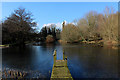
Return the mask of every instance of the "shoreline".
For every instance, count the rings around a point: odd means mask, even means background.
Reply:
[[[73,43],[83,44],[90,45],[91,44],[95,46],[99,46],[102,47],[107,46],[112,48],[113,49],[118,49],[119,45],[120,46],[117,41],[106,41],[102,40],[98,41],[81,41],[73,42],[69,42],[61,40],[57,41],[61,44],[75,44]]]
[[[2,73],[2,79],[12,78],[15,79],[20,79],[31,78],[29,79],[38,78],[47,78],[38,71],[34,70],[23,70],[11,68],[3,68]]]
[[[33,42],[32,45],[38,45],[43,44],[41,43],[46,44],[55,44],[53,43],[57,42],[61,44],[75,44],[73,43],[81,44],[85,44],[90,45],[91,44],[95,46],[99,46],[102,47],[107,46],[112,48],[113,49],[118,49],[119,45],[120,46],[117,41],[106,41],[102,40],[96,41],[81,41],[69,42],[61,40],[57,40],[59,41],[56,41],[52,43],[39,42],[40,44],[37,44],[37,42]],[[3,44],[5,45],[0,45],[0,47],[1,49],[6,48],[7,48],[11,47],[12,43],[11,45],[9,44]],[[29,45],[27,42],[25,45]],[[30,43],[31,43],[31,42],[30,41]]]
[[[0,49],[3,48],[9,48],[10,47],[9,44],[4,44],[6,45],[0,45]]]

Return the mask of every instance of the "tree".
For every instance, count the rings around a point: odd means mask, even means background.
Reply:
[[[80,35],[83,40],[88,39],[89,41],[90,38],[94,39],[96,34],[97,34],[97,27],[98,29],[97,20],[98,22],[97,17],[98,16],[97,12],[93,11],[92,11],[88,13],[87,12],[86,16],[78,21],[77,26],[78,26]]]
[[[86,41],[87,37],[88,39],[87,26],[87,21],[83,18],[81,19],[77,22],[77,26],[79,30],[79,34],[80,34],[82,40]]]
[[[54,26],[52,29],[52,34],[54,38],[55,40],[56,38],[56,30]]]
[[[98,24],[98,25],[100,29],[99,31],[105,41],[118,41],[118,12],[116,13],[113,12],[115,11],[111,8],[106,7],[104,15],[99,15],[98,21],[99,19]]]
[[[60,39],[60,35],[61,31],[60,29],[56,29],[56,39],[59,40]]]
[[[35,30],[31,27],[36,27],[36,22],[33,22],[32,14],[29,12],[25,12],[27,11],[23,8],[17,8],[19,9],[13,11],[15,12],[13,13],[4,21],[3,26],[6,30],[9,34],[11,38],[12,42],[10,43],[22,44],[26,43],[24,42],[27,41],[29,38],[29,33],[33,33],[34,31]],[[4,34],[6,34],[3,29],[3,40],[4,38]]]
[[[94,37],[95,33],[96,35],[97,23],[97,12],[92,11],[90,12],[86,15],[87,29],[89,35],[89,39],[91,37]]]
[[[42,28],[41,31],[40,30],[42,40],[45,41],[47,36],[47,27],[46,26]]]
[[[0,46],[2,43],[2,22],[0,22]]]
[[[52,35],[55,41],[56,39],[56,27],[55,29],[56,25],[55,24],[51,24],[51,25],[43,27],[40,32],[42,37],[42,40],[45,41],[47,36],[50,35]]]
[[[78,31],[78,27],[74,26],[76,25],[70,24],[66,24],[68,25],[65,25],[61,33],[61,36],[62,40],[69,42],[75,42],[79,40],[80,36]]]
[[[52,33],[50,27],[48,29],[48,35],[51,35]]]

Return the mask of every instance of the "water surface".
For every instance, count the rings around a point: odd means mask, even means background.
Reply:
[[[53,54],[55,48],[57,51],[57,59],[62,59],[62,53],[64,48],[66,54],[68,58],[68,66],[72,76],[73,76],[74,79],[83,78],[116,78],[118,74],[118,50],[110,49],[112,48],[102,47],[94,47],[90,45],[74,44],[69,44],[61,45],[57,43],[57,44],[40,45],[38,46],[31,45],[27,45],[24,47],[16,47],[6,48],[2,49],[2,62],[3,62],[2,66],[8,68],[13,68],[23,70],[28,70],[39,71],[41,74],[46,76],[46,78],[50,78],[50,76],[49,72],[53,71],[52,70],[53,62]]]

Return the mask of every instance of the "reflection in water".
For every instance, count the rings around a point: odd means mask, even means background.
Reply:
[[[64,46],[64,50],[65,50],[67,56],[68,56],[70,67],[69,67],[71,70],[73,77],[77,78],[75,77],[77,76],[75,75],[80,76],[84,78],[112,78],[117,77],[118,72],[116,71],[118,71],[118,67],[116,66],[118,66],[117,61],[118,63],[118,56],[117,52],[118,54],[117,50],[108,49],[99,47],[94,47],[82,45],[76,45],[72,46],[70,45],[66,45],[68,46]]]
[[[9,48],[3,49],[2,54],[3,63],[3,67],[16,68],[16,69],[31,70],[38,70],[42,74],[49,78],[50,77],[49,72],[50,71],[52,71],[53,61],[53,53],[54,49],[57,49],[57,59],[62,59],[62,52],[64,48],[66,54],[68,58],[68,66],[73,77],[74,78],[111,78],[117,77],[118,71],[117,73],[118,67],[117,69],[118,63],[117,65],[118,58],[118,54],[117,50],[107,49],[109,48],[103,47],[92,47],[91,45],[71,44],[62,45],[58,44],[53,44],[55,45],[50,44],[48,45],[43,45],[37,46],[29,45],[23,48],[13,47],[15,48]]]

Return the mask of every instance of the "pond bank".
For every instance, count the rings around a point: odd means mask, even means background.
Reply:
[[[9,44],[4,44],[6,45],[0,45],[0,48],[8,48],[9,46]]]
[[[101,46],[99,47],[107,46],[112,48],[113,49],[118,49],[119,44],[118,43],[117,41],[106,41],[102,40],[96,41],[83,41],[69,42],[61,40],[57,41],[62,44],[72,43],[70,44],[76,43],[85,44],[89,44],[87,45],[91,44],[95,46]]]
[[[3,68],[2,73],[2,79],[14,78],[15,79],[23,79],[27,78],[31,79],[35,78],[39,79],[37,78],[47,78],[38,71],[28,70],[30,71],[25,70],[21,70],[8,68]]]

